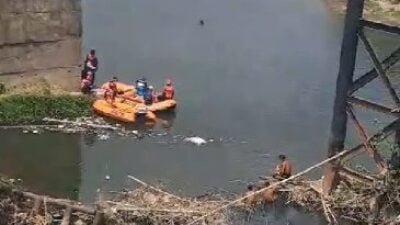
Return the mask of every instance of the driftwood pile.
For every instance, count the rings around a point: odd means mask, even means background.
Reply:
[[[329,223],[341,223],[338,221],[345,220],[352,221],[361,224],[372,224],[389,225],[400,224],[400,182],[393,179],[387,179],[368,183],[357,180],[341,182],[330,197],[323,197],[321,193],[309,182],[305,182],[294,187],[289,195],[289,201],[294,202],[306,208],[323,212],[326,218]]]
[[[0,225],[7,225],[11,224],[20,225],[37,225],[58,224],[65,225],[69,224],[78,225],[86,225],[93,224],[95,211],[90,213],[79,211],[81,210],[86,211],[84,206],[76,205],[76,206],[69,204],[69,200],[64,200],[48,198],[48,199],[38,195],[13,189],[7,184],[0,184]]]
[[[193,198],[180,197],[144,183],[139,180],[136,180],[144,186],[129,192],[119,193],[110,200],[103,200],[97,204],[105,211],[106,224],[120,225],[133,224],[142,224],[149,225],[168,224],[181,225],[188,224],[193,221],[224,205],[227,201],[221,197]],[[228,224],[229,216],[227,211],[220,211],[204,218],[199,224],[222,225]]]

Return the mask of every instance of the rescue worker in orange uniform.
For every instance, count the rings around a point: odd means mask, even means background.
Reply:
[[[279,155],[279,159],[280,161],[276,167],[273,176],[274,178],[280,180],[286,179],[290,177],[292,173],[292,166],[290,161],[286,159],[286,156],[284,155]]]
[[[175,92],[174,88],[172,84],[172,81],[168,79],[166,82],[165,87],[164,85],[162,96],[162,100],[167,100],[172,99],[174,98]]]
[[[107,100],[111,100],[112,105],[113,104],[118,93],[116,82],[114,79],[108,82],[108,87],[105,87],[104,98]]]

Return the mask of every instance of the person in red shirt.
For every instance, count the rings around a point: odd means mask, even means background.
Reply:
[[[86,76],[82,79],[81,80],[81,89],[82,93],[87,94],[89,94],[91,92],[93,80],[93,76],[91,72],[89,70],[86,74]]]
[[[174,88],[172,84],[172,81],[168,79],[166,82],[166,83],[163,90],[162,97],[163,100],[173,99],[175,94],[175,92]]]
[[[97,72],[98,68],[98,60],[96,56],[96,51],[93,49],[92,49],[87,56],[85,61],[84,64],[84,70],[87,71],[91,71],[93,75],[92,84],[94,83],[95,79],[95,73]]]

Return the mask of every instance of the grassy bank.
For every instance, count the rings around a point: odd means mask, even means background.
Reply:
[[[396,26],[400,26],[400,0],[365,0],[364,14],[364,18],[374,21],[386,23],[390,25]],[[345,12],[347,0],[326,0],[328,7],[332,10],[336,12],[343,13]]]
[[[0,125],[32,124],[41,123],[43,118],[48,117],[60,119],[72,119],[84,116],[87,116],[91,114],[90,103],[90,98],[85,96],[55,95],[35,95],[22,94],[18,95],[9,95],[0,97]]]

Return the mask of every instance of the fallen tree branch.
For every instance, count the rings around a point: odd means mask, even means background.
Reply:
[[[47,204],[53,204],[65,207],[71,207],[72,210],[92,215],[96,214],[95,213],[95,209],[91,207],[88,206],[78,205],[74,202],[70,200],[64,199],[57,199],[45,196],[38,195],[30,192],[25,192],[17,190],[13,190],[14,193],[22,194],[24,197],[34,199],[39,199],[36,201],[46,201]]]
[[[326,219],[329,224],[332,224],[332,221],[328,211],[326,203],[324,199],[323,194],[320,194],[321,202],[323,210],[324,215]]]
[[[170,213],[189,214],[203,215],[207,212],[196,211],[192,210],[172,210],[168,209],[148,208],[141,208],[133,206],[134,205],[120,203],[111,201],[109,201],[105,202],[116,206],[113,207],[113,208],[118,211],[136,211],[153,212]]]

